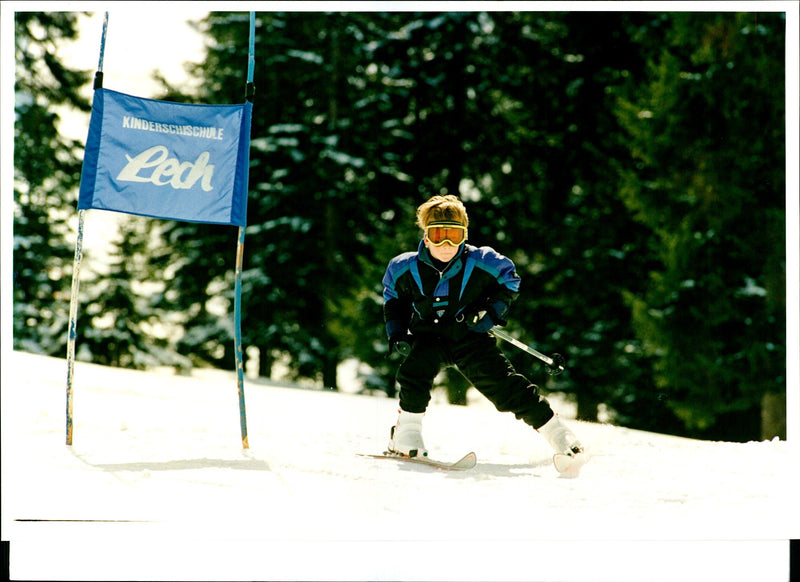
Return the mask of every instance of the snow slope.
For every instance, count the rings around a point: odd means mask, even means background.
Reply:
[[[434,401],[425,418],[424,437],[433,457],[450,460],[474,449],[479,465],[462,474],[360,457],[355,452],[382,452],[398,406],[393,399],[278,386],[254,380],[244,382],[250,449],[241,448],[235,374],[223,372],[196,372],[190,377],[107,368],[78,362],[75,369],[73,447],[65,446],[66,360],[7,351],[2,368],[2,538],[11,541],[11,579],[86,580],[172,579],[191,580],[678,580],[788,580],[788,539],[800,537],[797,448],[786,441],[735,443],[698,441],[572,420],[566,403],[552,402],[594,455],[579,479],[561,479],[552,466],[548,445],[534,430],[480,400],[465,408]]]

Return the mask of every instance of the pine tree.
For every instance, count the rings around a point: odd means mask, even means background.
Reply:
[[[90,106],[78,91],[89,79],[89,73],[66,69],[56,56],[60,43],[76,38],[77,14],[57,12],[15,12],[15,73],[14,180],[14,247],[13,256],[14,348],[52,355],[63,355],[66,350],[74,235],[71,228],[76,190],[80,177],[80,154],[83,145],[65,138],[58,133],[60,118],[58,107],[65,106],[88,112]]]
[[[393,169],[392,150],[375,146],[388,140],[374,130],[384,121],[384,98],[371,92],[380,84],[373,80],[365,56],[371,43],[383,33],[374,20],[358,14],[264,13],[258,15],[256,90],[252,136],[250,186],[243,280],[243,333],[245,345],[258,348],[262,373],[268,376],[272,361],[288,353],[291,371],[298,376],[315,378],[329,388],[336,388],[336,368],[343,359],[365,349],[364,329],[377,339],[381,333],[380,308],[373,296],[368,314],[375,319],[367,326],[359,307],[365,294],[359,277],[369,271],[369,293],[379,292],[380,275],[374,269],[375,242],[391,230],[381,218],[391,213],[390,192],[402,180]],[[224,330],[206,317],[202,307],[209,294],[223,288],[210,283],[224,279],[226,270],[216,263],[224,255],[220,237],[193,225],[174,225],[166,235],[175,252],[175,287],[180,290],[182,306],[198,310],[189,321],[186,340],[194,351],[199,346],[198,337],[207,345],[224,341],[223,333],[207,334],[204,330]],[[241,101],[246,57],[246,20],[243,14],[214,13],[209,20],[209,35],[216,40],[199,74],[209,78],[199,99],[212,102]]]
[[[80,359],[111,366],[139,369],[145,369],[160,365],[189,366],[188,361],[175,355],[169,339],[175,330],[169,315],[157,307],[166,290],[163,281],[152,277],[156,272],[151,262],[154,252],[155,235],[153,227],[156,223],[152,219],[130,216],[121,221],[117,237],[110,245],[107,273],[99,274],[87,294],[86,305],[80,320],[81,334],[78,353]]]
[[[784,218],[785,166],[784,69],[785,19],[783,14],[710,14],[674,14],[656,20],[661,33],[642,40],[651,60],[647,77],[619,102],[618,115],[629,135],[631,160],[623,174],[621,197],[637,220],[651,230],[660,265],[651,272],[647,290],[631,297],[635,327],[653,361],[657,388],[690,436],[737,440],[776,436],[760,430],[762,398],[770,394],[785,395],[785,271]]]

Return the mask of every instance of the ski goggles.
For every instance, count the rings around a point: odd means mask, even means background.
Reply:
[[[467,228],[458,222],[440,221],[431,223],[425,227],[425,237],[431,245],[438,247],[446,243],[452,246],[458,246],[466,240],[467,232]]]

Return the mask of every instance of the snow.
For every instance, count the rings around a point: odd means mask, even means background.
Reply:
[[[74,378],[74,442],[65,445],[66,360],[10,351],[2,354],[2,539],[11,541],[11,579],[84,580],[592,580],[639,580],[789,580],[788,539],[800,537],[800,502],[796,493],[798,458],[795,443],[782,441],[739,443],[699,441],[574,420],[572,406],[554,398],[553,405],[589,449],[592,458],[577,479],[562,479],[553,467],[545,439],[511,415],[499,413],[474,393],[468,407],[451,406],[436,397],[424,419],[424,438],[432,457],[453,460],[474,449],[479,465],[467,472],[446,472],[415,465],[358,457],[355,452],[382,452],[398,406],[394,399],[271,384],[263,379],[246,379],[245,392],[249,448],[242,447],[235,373],[195,370],[191,376],[108,368],[77,361]]]

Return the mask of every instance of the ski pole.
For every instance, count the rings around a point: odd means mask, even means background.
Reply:
[[[547,365],[547,373],[553,375],[557,375],[564,371],[564,358],[559,354],[554,354],[551,356],[547,356],[539,352],[531,347],[511,336],[495,325],[490,331],[494,336],[507,342],[538,358]]]

